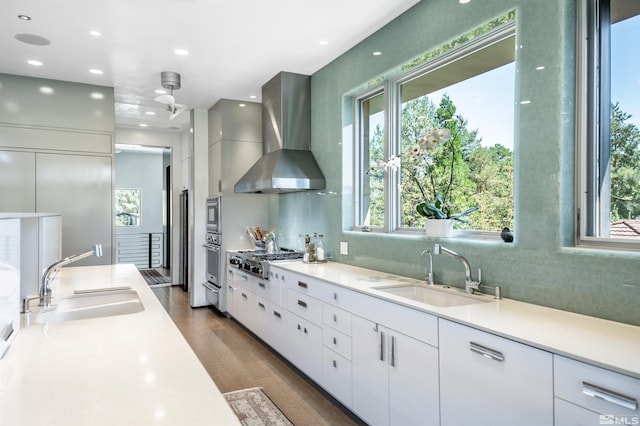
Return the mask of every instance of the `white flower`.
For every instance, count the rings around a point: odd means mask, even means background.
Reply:
[[[388,162],[387,164],[388,168],[393,169],[391,170],[395,171],[400,167],[401,163],[401,158],[397,156],[393,155],[395,156],[390,157]]]

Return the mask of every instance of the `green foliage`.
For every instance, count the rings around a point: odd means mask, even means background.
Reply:
[[[627,122],[632,116],[620,110],[619,103],[611,104],[611,156],[610,160],[611,170],[611,204],[610,209],[612,222],[627,219],[635,219],[640,217],[640,130],[633,124]]]
[[[452,218],[458,221],[458,229],[488,230],[499,231],[505,226],[513,227],[513,152],[504,146],[481,147],[478,130],[469,130],[465,119],[457,113],[457,109],[449,97],[445,95],[437,107],[425,96],[404,103],[401,115],[401,149],[404,153],[400,168],[401,190],[400,205],[401,227],[424,227],[423,217]],[[382,227],[384,219],[384,172],[375,168],[368,174],[370,194],[370,225]],[[444,143],[438,144],[424,157],[418,156],[410,161],[406,154],[434,129],[448,129],[452,136]],[[383,150],[383,129],[377,128],[370,142],[370,159],[381,160],[386,157]]]
[[[446,53],[467,42],[514,20],[516,16],[516,11],[512,10],[482,26],[476,28],[444,45],[425,54],[402,66],[402,71],[407,71],[424,63],[431,59]]]
[[[424,223],[422,217],[449,218],[468,224],[463,228],[478,229],[480,213],[474,213],[483,208],[476,198],[478,185],[472,179],[474,153],[481,149],[477,131],[470,131],[467,127],[467,121],[457,113],[457,109],[449,97],[445,94],[437,107],[425,96],[415,99],[404,104],[402,112],[402,146],[403,152],[418,144],[433,128],[448,129],[451,133],[451,137],[443,143],[435,146],[429,155],[412,161],[403,158],[401,173],[402,187],[401,207],[402,227],[423,227]],[[504,226],[513,225],[509,222],[498,227],[488,229],[500,229]]]

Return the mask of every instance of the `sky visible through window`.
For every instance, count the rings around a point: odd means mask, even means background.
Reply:
[[[455,84],[430,95],[429,99],[437,105],[444,94],[448,94],[453,103],[457,108],[457,113],[469,121],[467,127],[470,130],[478,130],[482,141],[482,146],[488,147],[500,144],[513,151],[514,127],[514,108],[508,108],[514,104],[515,72],[515,63],[511,63],[501,67]]]
[[[619,102],[622,111],[632,115],[629,121],[640,128],[640,48],[638,42],[640,38],[640,14],[633,17],[617,23],[612,26],[611,35],[611,94],[612,102]]]

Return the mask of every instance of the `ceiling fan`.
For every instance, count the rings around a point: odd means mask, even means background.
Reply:
[[[173,95],[173,89],[178,90],[181,86],[181,77],[178,72],[165,71],[161,73],[161,84],[163,88],[168,89],[171,93],[161,95],[154,98],[154,101],[166,105],[166,109],[170,112],[170,120],[177,116],[188,108],[187,105],[177,104]]]

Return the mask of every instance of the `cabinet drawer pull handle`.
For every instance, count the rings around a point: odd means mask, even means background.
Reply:
[[[336,345],[337,345],[337,341],[336,337],[333,337],[333,344]]]
[[[308,332],[305,326],[304,331],[304,333],[307,334]]]
[[[273,311],[273,315],[279,318],[281,318],[281,314],[279,312],[275,311]]]
[[[299,330],[301,330],[301,326],[299,323],[297,326],[298,331]]]
[[[587,382],[582,381],[583,386],[582,393],[591,397],[598,398],[619,406],[633,411],[638,408],[638,403],[636,399],[601,387]]]
[[[265,307],[265,305],[263,303],[259,302],[258,305],[260,308],[264,309]]]
[[[264,283],[260,282],[258,283],[259,287],[266,288],[266,285]]]
[[[380,333],[380,361],[384,361],[384,334],[381,330]]]
[[[391,357],[390,361],[391,367],[395,367],[395,336],[391,336]]]
[[[332,360],[334,361],[332,363],[334,368],[337,368],[337,364],[336,360]]]
[[[244,293],[241,293],[241,294],[243,298],[247,299],[248,296]]]
[[[495,360],[501,362],[505,360],[504,355],[500,352],[495,350],[476,343],[474,342],[470,342],[470,350],[483,356],[487,358]]]
[[[14,332],[15,331],[14,329],[13,322],[12,322],[8,324],[0,331],[0,339],[3,341],[8,341],[11,336]]]
[[[337,322],[337,315],[334,314],[333,317],[333,321],[336,322]]]
[[[299,300],[298,300],[297,304],[302,307],[307,308],[307,303],[303,301]]]
[[[298,281],[298,285],[299,287],[307,289],[308,287],[307,283],[300,281]]]

